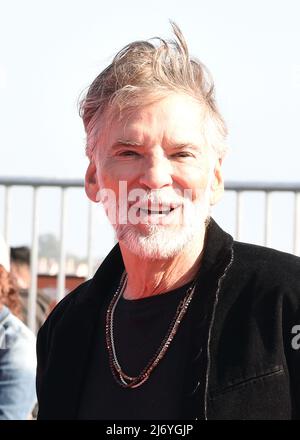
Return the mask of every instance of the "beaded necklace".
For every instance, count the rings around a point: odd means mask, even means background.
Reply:
[[[110,367],[114,377],[118,384],[125,388],[136,388],[140,386],[147,380],[154,369],[157,366],[164,356],[175,335],[191,301],[195,292],[196,282],[194,281],[192,285],[188,288],[184,299],[181,300],[177,308],[175,315],[163,340],[155,354],[138,376],[134,377],[131,377],[124,373],[120,365],[117,357],[114,339],[114,313],[119,300],[125,290],[127,283],[127,275],[125,271],[121,278],[120,283],[108,307],[106,317],[106,341],[109,357]]]

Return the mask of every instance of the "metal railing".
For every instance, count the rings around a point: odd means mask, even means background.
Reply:
[[[31,286],[29,294],[28,315],[28,325],[35,332],[35,325],[37,289],[38,261],[39,212],[39,190],[43,187],[53,187],[60,188],[60,241],[59,266],[57,288],[57,299],[58,301],[64,297],[65,293],[65,269],[66,251],[65,240],[66,218],[66,191],[71,188],[82,188],[84,184],[83,180],[50,179],[44,178],[36,178],[2,177],[0,180],[0,186],[5,187],[4,206],[4,237],[8,243],[10,242],[11,188],[14,186],[31,187],[33,191],[32,196],[33,203],[32,214],[31,262]],[[294,197],[293,228],[293,251],[296,255],[300,255],[300,183],[231,182],[227,182],[225,186],[225,191],[230,191],[235,193],[235,237],[238,241],[241,237],[242,209],[242,200],[244,192],[251,192],[256,191],[264,193],[264,244],[269,246],[270,240],[271,211],[270,206],[272,193],[277,192],[287,192],[292,193]],[[92,219],[93,215],[92,202],[88,206],[87,249],[88,276],[92,276]]]
[[[247,182],[228,182],[226,185],[226,191],[234,191],[236,194],[236,218],[235,237],[238,241],[241,237],[241,200],[244,192],[263,192],[265,196],[264,207],[264,217],[265,221],[264,226],[264,243],[267,247],[270,243],[270,239],[271,211],[270,207],[272,194],[275,192],[286,192],[293,193],[294,197],[293,222],[293,254],[300,255],[300,183],[285,183]]]
[[[70,188],[79,188],[84,186],[84,182],[80,180],[51,179],[41,178],[28,178],[10,177],[8,178],[0,178],[0,186],[5,186],[4,207],[4,238],[9,244],[10,232],[10,216],[11,188],[14,186],[28,186],[33,189],[32,198],[33,203],[32,214],[31,262],[31,283],[28,300],[28,311],[27,324],[35,333],[36,329],[36,310],[37,290],[38,268],[38,246],[39,224],[39,216],[38,201],[39,191],[41,187],[53,187],[60,188],[60,230],[59,239],[60,243],[59,260],[59,266],[57,284],[57,291],[56,300],[59,301],[65,296],[65,260],[66,256],[65,241],[66,213],[66,191]],[[92,204],[89,202],[88,215],[88,229],[87,233],[88,241],[88,249],[87,253],[88,267],[88,276],[92,276],[92,261],[91,246],[92,240],[91,233],[92,211]]]

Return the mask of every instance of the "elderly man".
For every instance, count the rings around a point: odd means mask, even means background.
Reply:
[[[210,218],[210,209],[221,197],[224,189],[221,167],[225,151],[226,127],[214,101],[213,86],[205,67],[197,60],[190,58],[184,37],[174,24],[175,41],[141,41],[130,44],[118,53],[111,64],[93,82],[80,106],[87,135],[87,154],[90,162],[86,174],[86,192],[91,201],[102,201],[119,241],[93,277],[65,298],[55,309],[39,332],[37,383],[40,419],[116,419],[120,420],[199,419],[290,419],[300,417],[300,385],[299,378],[300,356],[298,332],[300,321],[300,261],[297,257],[261,247],[236,242]]]

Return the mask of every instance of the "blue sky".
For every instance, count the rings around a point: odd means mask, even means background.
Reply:
[[[168,19],[176,21],[186,36],[191,52],[208,66],[215,80],[217,100],[229,127],[228,142],[231,149],[224,166],[226,180],[299,181],[300,159],[299,103],[300,99],[300,29],[299,25],[300,2],[296,0],[277,1],[201,0],[180,2],[172,0],[144,2],[135,1],[52,0],[12,0],[8,2],[1,1],[0,34],[1,55],[0,62],[0,145],[1,151],[0,176],[83,177],[87,163],[84,153],[84,133],[77,109],[77,102],[80,94],[109,62],[116,51],[131,41],[156,36],[171,37],[171,29]],[[45,221],[42,227],[45,231],[58,228],[55,214],[55,195],[43,196]],[[18,243],[28,236],[29,224],[26,218],[21,226],[15,218],[13,242]],[[14,217],[18,217],[29,208],[29,201],[23,196],[14,202]],[[80,229],[81,222],[73,220],[70,231]],[[103,241],[103,249],[109,248],[112,238]],[[74,205],[85,202],[78,197],[72,196]],[[76,249],[83,246],[82,241],[77,241]]]

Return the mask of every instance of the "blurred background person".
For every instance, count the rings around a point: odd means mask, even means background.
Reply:
[[[31,279],[30,272],[30,251],[29,247],[25,246],[18,247],[10,247],[10,270],[11,274],[15,279],[19,288],[19,289],[28,290],[30,286]]]
[[[10,272],[18,287],[21,300],[22,312],[22,319],[26,325],[28,322],[28,299],[31,280],[30,267],[30,249],[26,246],[22,246],[18,247],[10,247],[10,265],[11,269]],[[39,329],[47,317],[53,306],[53,299],[45,292],[38,289],[36,304],[36,329]]]
[[[21,420],[31,418],[31,413],[36,403],[35,379],[36,369],[35,336],[20,319],[22,316],[22,304],[17,285],[10,273],[10,266],[8,249],[2,237],[0,235],[0,420]]]

